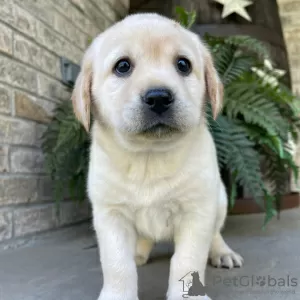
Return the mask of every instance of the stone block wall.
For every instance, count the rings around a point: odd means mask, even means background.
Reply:
[[[50,119],[56,103],[70,100],[71,90],[61,82],[60,56],[66,57],[79,65],[84,51],[92,38],[119,19],[127,15],[129,0],[0,0],[0,243],[6,243],[17,239],[29,237],[37,233],[71,224],[87,218],[89,214],[89,208],[87,204],[79,206],[72,202],[63,202],[58,215],[52,193],[51,182],[45,173],[43,155],[40,148],[40,138]]]
[[[299,97],[300,95],[300,37],[300,0],[277,0],[279,6],[281,19],[285,38],[287,48],[289,57],[290,68],[292,80],[292,84],[293,90]],[[300,167],[300,143],[295,148],[295,157],[298,164]],[[292,191],[300,191],[300,180],[298,183],[292,182]]]
[[[300,94],[300,55],[299,57],[300,49],[300,1],[296,0],[278,0],[283,29],[289,55],[291,75],[292,75],[293,89],[299,96]]]

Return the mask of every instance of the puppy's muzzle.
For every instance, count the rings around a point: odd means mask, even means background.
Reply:
[[[157,88],[155,89],[149,89],[146,93],[142,99],[143,102],[147,109],[151,110],[153,112],[158,115],[162,115],[164,113],[171,107],[174,102],[174,98],[172,93],[169,89],[163,88]]]

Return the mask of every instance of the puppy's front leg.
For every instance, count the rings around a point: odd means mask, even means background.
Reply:
[[[136,233],[131,223],[121,214],[117,212],[99,212],[99,215],[94,209],[94,225],[97,235],[104,281],[103,287],[98,300],[138,300],[137,283],[137,272],[134,258],[135,254],[136,238]]]
[[[214,219],[213,215],[190,213],[185,215],[184,215],[179,223],[175,228],[175,252],[171,260],[169,283],[167,298],[169,300],[177,300],[182,299],[183,294],[187,294],[187,291],[184,292],[183,287],[183,282],[179,282],[186,275],[191,276],[191,272],[198,272],[199,276],[198,281],[198,285],[200,280],[201,284],[205,285],[205,273],[209,251],[212,239],[214,224]],[[200,296],[196,299],[205,299],[209,300],[210,298],[202,293],[203,297]]]

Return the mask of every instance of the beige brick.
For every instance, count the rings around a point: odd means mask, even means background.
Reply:
[[[0,140],[2,143],[22,145],[35,145],[37,142],[37,128],[35,123],[33,122],[17,119],[10,117],[0,116]]]
[[[55,9],[72,21],[74,25],[75,26],[90,36],[94,36],[99,33],[100,29],[104,29],[102,28],[97,28],[97,26],[91,21],[87,15],[82,12],[85,10],[83,10],[77,5],[73,3],[73,6],[70,1],[66,0],[52,0],[52,4],[54,5]],[[83,0],[85,1],[82,1],[82,8],[86,7],[85,6],[87,1]]]
[[[104,13],[99,10],[100,9],[95,8],[95,4],[94,6],[90,1],[86,1],[85,6],[85,13],[89,18],[100,30],[105,30],[103,29],[107,28],[108,24],[112,22],[108,20]]]
[[[0,144],[0,173],[2,173],[9,172],[9,168],[8,153],[8,146],[1,146]]]
[[[64,15],[69,17],[73,12],[73,8],[75,8],[69,4],[71,4],[69,0],[52,0],[52,4],[55,9]]]
[[[293,91],[296,95],[300,96],[300,82],[296,83],[294,83],[293,86]],[[300,158],[299,161],[300,163]]]
[[[82,49],[85,50],[88,44],[87,41],[87,36],[78,29],[69,21],[64,17],[61,15],[57,13],[56,15],[55,13],[55,29],[60,32],[60,33],[66,37],[76,45]]]
[[[291,68],[299,68],[300,66],[300,59],[299,55],[291,55],[290,57],[289,55],[289,59],[291,66]]]
[[[66,225],[86,220],[90,217],[91,210],[90,212],[90,206],[88,201],[85,201],[80,203],[76,202],[67,202],[61,203],[59,207],[60,219],[60,225]]]
[[[291,70],[291,74],[293,82],[300,82],[300,72],[299,68],[294,68],[294,66]]]
[[[291,176],[290,180],[291,182],[290,188],[290,192],[297,193],[299,193],[300,191],[300,182],[296,182],[294,176]]]
[[[297,52],[300,48],[300,43],[295,42],[292,38],[288,38],[290,39],[286,39],[287,48],[290,58],[295,57],[299,55],[299,52]],[[292,65],[291,67],[293,67]]]
[[[123,5],[123,6],[127,8],[127,10],[129,10],[130,4],[130,0],[119,0]]]
[[[295,27],[299,25],[300,24],[300,20],[298,16],[298,13],[294,13],[296,14],[287,14],[281,15],[281,18],[282,26],[285,28]]]
[[[36,36],[36,22],[35,18],[31,15],[25,10],[17,6],[15,6],[14,9],[15,14],[14,27],[15,27],[20,31],[29,36],[34,37]]]
[[[44,156],[41,150],[37,149],[34,149],[17,147],[11,149],[10,152],[11,172],[20,173],[41,173],[45,172],[44,163]]]
[[[11,55],[12,53],[12,30],[4,25],[0,24],[0,51],[4,52]]]
[[[84,0],[70,0],[71,2],[81,10],[84,11],[85,9],[85,5],[86,1]]]
[[[15,236],[22,236],[28,234],[35,233],[55,228],[56,226],[56,220],[55,209],[54,205],[44,205],[46,206],[36,207],[21,208],[14,211],[14,220]]]
[[[298,28],[292,28],[290,29],[286,29],[284,33],[285,35],[286,40],[291,43],[296,43],[296,44],[298,43],[296,39],[300,37],[300,29]]]
[[[100,31],[95,24],[93,24],[91,20],[75,5],[71,5],[71,3],[67,0],[52,0],[52,4],[54,5],[55,9],[70,20],[72,21],[73,25],[88,35],[93,37],[97,35]],[[86,0],[82,3],[85,4]]]
[[[37,41],[43,45],[48,49],[55,52],[56,53],[61,56],[64,56],[76,63],[80,63],[83,53],[84,52],[77,47],[73,45],[53,30],[40,22],[39,21],[37,28]]]
[[[27,203],[36,201],[39,199],[38,194],[38,179],[33,177],[16,177],[9,176],[5,177],[0,177],[0,205],[17,204]]]
[[[38,46],[25,38],[17,34],[15,34],[14,41],[14,56],[19,59],[27,63],[31,64],[35,66],[39,66],[40,64],[36,62],[39,60],[40,53],[39,55],[40,50]]]
[[[77,16],[81,19],[79,20],[83,23],[82,25],[84,26],[84,19],[87,19],[83,16],[82,11],[79,11],[78,8],[73,5],[70,4],[72,3],[68,0],[52,0],[52,4],[56,11],[60,12],[63,15],[70,19],[72,18],[72,15],[77,14]]]
[[[109,2],[110,1],[105,0],[101,1],[101,3],[98,2],[100,1],[94,0],[91,1],[98,7],[98,10],[102,12],[104,16],[110,20],[110,21],[115,22],[119,19],[117,14],[115,10],[116,10],[116,7],[111,5]],[[117,0],[116,0],[114,4],[117,5],[115,4],[119,5],[119,1]]]
[[[42,96],[46,97],[50,99],[70,100],[72,90],[68,87],[58,81],[57,81],[42,74],[38,74],[38,93]]]
[[[11,109],[12,93],[10,88],[2,85],[0,85],[0,113],[3,114],[9,114],[11,113]]]
[[[0,56],[0,80],[11,84],[17,87],[19,87],[32,91],[36,91],[37,89],[37,78],[36,71],[33,70],[11,59],[7,58],[3,56]]]
[[[129,3],[124,3],[127,1],[115,0],[106,0],[110,5],[110,7],[114,9],[118,14],[121,17],[125,17],[128,13],[129,7]]]
[[[299,11],[300,13],[300,2],[298,0],[294,0],[292,1],[291,1],[280,3],[282,1],[279,1],[280,5],[280,9],[282,13],[293,13]]]
[[[73,24],[79,28],[83,31],[90,36],[94,37],[104,30],[104,27],[98,27],[85,15],[80,12],[75,8],[71,6],[69,9],[69,11],[73,12],[70,14],[70,19],[72,20]]]
[[[51,1],[45,0],[25,0],[27,1],[21,0],[15,0],[16,3],[20,6],[25,9],[33,16],[38,19],[42,20],[51,26],[52,25],[54,24],[54,11],[52,6],[51,5]]]
[[[49,49],[55,52],[60,53],[62,52],[62,49],[66,48],[65,44],[66,44],[62,37],[61,37],[47,26],[40,22],[38,22],[37,29],[37,38],[38,42],[39,42]]]
[[[11,238],[12,237],[13,223],[12,216],[12,212],[7,210],[0,210],[0,242]]]
[[[37,100],[37,98],[25,93],[17,91],[16,93],[15,91],[15,112],[16,116],[17,116],[40,122],[48,123],[51,119],[52,113],[56,105],[52,102],[46,100],[40,99]]]
[[[295,1],[296,0],[278,0],[277,3],[278,1],[278,5],[279,7],[283,5],[282,4]]]
[[[19,59],[40,69],[49,74],[56,76],[60,76],[60,71],[59,58],[51,53],[40,47],[34,43],[23,37],[15,33],[14,42],[14,56]]]
[[[288,52],[291,55],[298,55],[300,51],[300,44],[295,43],[291,42],[289,41],[291,40],[286,40]]]
[[[293,83],[298,84],[300,83],[300,60],[297,56],[297,58],[295,58],[292,56],[290,56],[290,63],[291,69],[290,67],[291,75]]]
[[[56,77],[57,78],[61,78],[61,73],[60,58],[43,49],[41,49],[40,54],[40,58],[39,62],[40,64],[40,68],[45,72]]]
[[[4,0],[0,0],[0,20],[9,24],[12,24],[14,20],[13,5],[13,1]]]

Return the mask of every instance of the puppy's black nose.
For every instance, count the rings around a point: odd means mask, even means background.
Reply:
[[[158,89],[151,89],[147,91],[143,99],[145,104],[151,110],[157,114],[161,115],[163,113],[168,110],[174,101],[173,95],[172,94],[170,90],[162,88]]]

